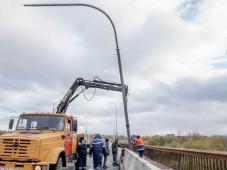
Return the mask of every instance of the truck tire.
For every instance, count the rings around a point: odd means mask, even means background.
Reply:
[[[63,166],[63,160],[61,156],[60,155],[56,164],[50,167],[50,170],[62,170]]]

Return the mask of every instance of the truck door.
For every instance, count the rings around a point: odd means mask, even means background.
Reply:
[[[66,128],[65,143],[65,148],[66,156],[70,156],[72,153],[72,135],[73,137],[72,128],[72,123],[71,119],[67,118],[66,123]]]

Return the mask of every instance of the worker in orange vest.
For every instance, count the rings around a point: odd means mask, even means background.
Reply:
[[[142,158],[144,154],[144,144],[142,138],[138,135],[136,140],[136,144],[138,147],[137,151],[138,151],[140,157]]]

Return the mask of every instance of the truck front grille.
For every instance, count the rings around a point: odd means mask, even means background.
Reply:
[[[0,141],[2,146],[0,149],[0,155],[1,159],[12,160],[33,160],[37,158],[37,151],[36,153],[37,145],[37,141],[35,140],[26,139],[14,138],[3,138],[5,139],[0,139],[2,141]]]

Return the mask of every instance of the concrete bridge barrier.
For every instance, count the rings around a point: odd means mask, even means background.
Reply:
[[[125,149],[124,156],[123,165],[123,169],[126,170],[161,170],[161,169],[152,164],[146,160],[142,158],[141,158],[135,153],[127,149]]]

